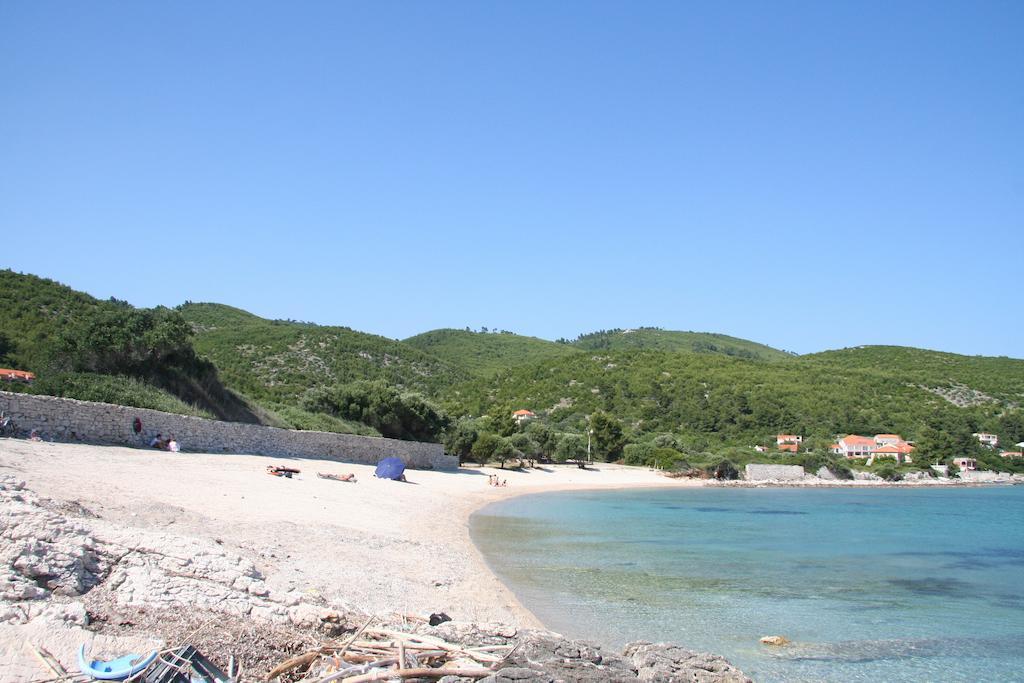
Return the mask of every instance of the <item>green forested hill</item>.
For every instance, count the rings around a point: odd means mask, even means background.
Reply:
[[[649,450],[632,462],[671,463],[677,455],[706,460],[709,452],[752,453],[751,444],[770,442],[778,431],[803,434],[807,445],[822,454],[835,434],[896,432],[925,444],[931,458],[968,453],[991,458],[992,468],[1005,464],[994,451],[980,452],[972,431],[996,432],[1005,446],[1024,439],[1024,360],[975,357],[893,346],[863,347],[796,356],[757,343],[725,336],[644,328],[632,331],[614,330],[583,335],[574,342],[553,342],[506,333],[435,330],[402,342],[345,328],[265,319],[226,305],[188,303],[177,308],[138,309],[120,300],[101,301],[51,280],[0,270],[0,364],[34,371],[41,377],[30,391],[292,427],[382,434],[399,438],[443,439],[462,456],[478,444],[484,456],[515,450],[578,455],[588,424],[607,455],[618,457],[627,442]],[[533,437],[518,433],[510,414],[521,407],[537,413]]]
[[[500,373],[491,380],[472,382],[457,388],[450,397],[452,412],[499,415],[524,407],[539,413],[559,428],[570,431],[583,430],[585,417],[599,410],[615,417],[634,435],[668,432],[722,442],[745,443],[763,442],[777,432],[791,432],[826,440],[839,433],[900,433],[911,439],[918,437],[935,417],[965,418],[973,430],[1002,431],[1007,405],[997,400],[982,401],[963,408],[917,384],[936,385],[934,376],[910,368],[905,372],[897,366],[888,371],[836,362],[823,353],[821,358],[793,358],[777,363],[709,354],[690,354],[661,351],[629,351],[585,354]],[[1024,363],[1017,360],[1001,383],[1011,392],[1024,388]]]
[[[567,345],[537,338],[507,333],[474,332],[468,330],[440,329],[414,336],[404,340],[406,344],[442,359],[476,376],[490,376],[500,371],[553,359],[563,358],[580,352],[576,349]]]
[[[586,350],[618,351],[637,350],[680,351],[703,353],[712,353],[751,359],[773,360],[790,358],[792,354],[758,343],[721,334],[680,331],[671,331],[650,327],[643,327],[634,329],[619,329],[605,330],[581,335],[571,343],[575,347]]]
[[[831,367],[857,370],[883,377],[899,377],[902,381],[927,388],[951,401],[964,405],[980,405],[994,400],[1008,405],[1024,405],[1024,360],[1001,357],[968,356],[907,347],[887,346],[865,346],[806,355],[801,357],[801,361],[823,363]]]
[[[294,403],[309,389],[346,384],[362,380],[381,380],[400,389],[435,395],[447,387],[470,378],[468,374],[438,358],[398,341],[349,329],[288,321],[267,320],[229,306],[207,303],[187,303],[178,309],[196,331],[194,343],[197,350],[216,364],[228,384],[256,400],[283,403]]]
[[[99,311],[103,305],[99,300],[54,281],[30,275],[16,273],[10,270],[0,270],[0,357],[0,361],[30,371],[40,370],[48,360],[60,330],[73,320]]]
[[[196,356],[190,342],[190,329],[177,313],[166,308],[138,309],[118,300],[102,301],[48,279],[2,269],[0,277],[0,363],[35,372],[39,379],[28,391],[143,407],[187,414],[197,414],[249,422],[261,419],[243,400],[222,386],[214,366]]]

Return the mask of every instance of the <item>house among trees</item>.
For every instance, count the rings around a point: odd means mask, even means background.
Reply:
[[[980,441],[983,445],[990,448],[994,448],[998,446],[998,436],[990,433],[975,433],[972,435]]]
[[[513,417],[516,421],[518,425],[525,421],[532,419],[536,417],[532,411],[524,409],[520,409],[513,412]]]
[[[856,435],[851,434],[839,439],[837,443],[832,445],[830,449],[833,453],[841,455],[849,459],[858,458],[868,458],[875,449],[876,444],[873,438]]]
[[[802,442],[802,435],[778,434],[777,437],[777,450],[797,453]]]
[[[31,372],[11,369],[0,369],[0,379],[11,382],[32,383],[36,378],[35,374]]]
[[[1000,453],[1001,457],[1006,458],[1020,458],[1024,457],[1024,452],[1018,451],[1004,451]]]
[[[905,441],[897,434],[878,434],[873,437],[854,435],[847,435],[831,446],[830,451],[835,454],[842,455],[849,459],[861,458],[868,459],[873,462],[874,457],[892,457],[898,463],[911,461],[909,455],[914,449],[913,445]]]

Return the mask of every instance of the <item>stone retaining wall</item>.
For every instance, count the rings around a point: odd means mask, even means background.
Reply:
[[[442,444],[417,442],[325,432],[288,430],[258,425],[219,421],[109,404],[0,391],[0,410],[15,420],[23,433],[38,428],[44,439],[77,440],[93,443],[143,447],[158,433],[174,436],[184,450],[196,452],[253,454],[282,457],[309,457],[353,463],[374,464],[383,457],[398,456],[411,467],[447,470],[458,469],[458,457],[444,454]],[[135,417],[142,421],[142,432],[136,436],[132,428]]]
[[[798,480],[803,478],[805,474],[804,468],[800,466],[769,464],[747,464],[745,468],[746,474],[746,479],[750,481],[766,481],[770,480],[779,481]]]

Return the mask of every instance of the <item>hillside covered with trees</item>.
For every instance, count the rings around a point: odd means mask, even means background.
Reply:
[[[533,337],[524,336],[505,331],[467,330],[439,329],[417,335],[404,340],[406,344],[442,359],[474,376],[491,376],[498,372],[539,362],[567,357],[580,352],[571,346]]]
[[[46,279],[0,270],[0,301],[6,313],[0,324],[0,362],[39,374],[30,391],[297,428],[375,434],[406,439],[443,440],[451,451],[472,459],[551,458],[564,461],[584,458],[589,434],[592,453],[601,458],[668,467],[697,467],[727,473],[753,456],[753,445],[774,445],[774,434],[784,432],[804,435],[803,451],[789,461],[847,467],[827,455],[828,446],[838,434],[898,433],[917,444],[921,463],[971,454],[994,466],[1020,467],[979,446],[972,432],[994,432],[1007,446],[1024,440],[1024,360],[978,357],[899,347],[862,347],[798,356],[726,335],[665,331],[655,328],[601,331],[558,343],[499,331],[436,330],[401,341],[344,328],[262,318],[226,305],[187,303],[177,308],[139,309],[119,300],[102,301]],[[518,424],[511,413],[522,408],[534,412],[535,418]]]
[[[684,331],[671,331],[653,327],[641,327],[634,329],[620,329],[604,330],[581,335],[572,341],[559,340],[564,344],[588,351],[613,351],[650,350],[678,352],[710,353],[750,359],[773,360],[785,359],[794,355],[759,343],[721,334]]]

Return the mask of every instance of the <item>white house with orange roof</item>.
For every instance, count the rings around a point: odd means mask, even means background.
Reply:
[[[874,438],[851,434],[839,439],[836,444],[833,444],[830,450],[836,454],[842,455],[847,458],[868,458],[875,450],[877,446]]]
[[[1020,451],[1004,451],[1000,453],[1001,457],[1006,458],[1024,458],[1024,452]]]
[[[513,412],[513,417],[516,421],[518,425],[519,424],[527,420],[535,418],[536,416],[532,411],[524,409],[520,409]]]

